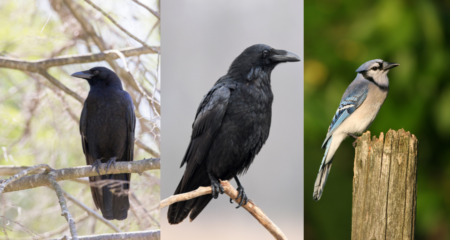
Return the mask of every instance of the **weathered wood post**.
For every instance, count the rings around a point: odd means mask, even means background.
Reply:
[[[402,129],[398,131],[389,130],[384,138],[383,132],[377,140],[375,135],[372,139],[369,131],[365,133],[359,138],[356,148],[354,166],[353,189],[352,218],[352,240],[410,240],[414,239],[416,207],[418,141],[415,136]]]

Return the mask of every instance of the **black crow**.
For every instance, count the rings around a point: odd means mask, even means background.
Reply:
[[[112,71],[103,67],[95,67],[89,70],[72,74],[73,77],[82,78],[87,80],[90,86],[90,90],[81,113],[80,124],[80,131],[82,139],[82,146],[86,158],[86,162],[98,171],[99,164],[103,163],[107,163],[107,169],[117,161],[133,161],[134,145],[135,118],[133,102],[129,94],[123,90],[121,81],[117,75]],[[96,207],[101,209],[103,217],[110,220],[112,219],[123,220],[127,218],[127,213],[129,206],[128,191],[130,187],[130,173],[123,174],[112,174],[89,177],[91,184],[91,191]]]
[[[213,198],[217,198],[219,193],[224,192],[219,180],[229,180],[234,178],[238,186],[239,195],[237,199],[241,198],[238,207],[246,204],[248,200],[243,187],[237,176],[245,173],[269,136],[271,120],[271,109],[273,98],[270,75],[277,64],[284,62],[293,62],[301,60],[297,55],[283,50],[277,50],[262,44],[258,44],[245,49],[232,63],[227,74],[219,79],[212,88],[203,98],[198,108],[193,126],[190,143],[181,164],[181,168],[186,162],[186,168],[183,176],[174,194],[185,193],[196,189],[201,186],[212,186],[212,194],[185,201],[175,203],[170,206],[168,212],[168,220],[170,224],[177,224],[184,220],[190,212],[190,221],[194,220]]]

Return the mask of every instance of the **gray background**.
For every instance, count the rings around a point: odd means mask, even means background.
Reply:
[[[190,139],[191,125],[194,119],[196,110],[202,98],[219,78],[225,75],[230,64],[246,47],[258,43],[267,44],[275,48],[288,50],[301,56],[302,62],[279,64],[272,73],[272,88],[274,95],[272,126],[269,138],[247,173],[240,178],[247,194],[290,239],[303,239],[303,2],[296,0],[214,0],[185,0],[181,1],[163,0],[161,4],[162,18],[162,61],[161,65],[162,93],[162,146],[161,199],[167,198],[172,195],[184,171],[179,166]],[[167,208],[161,209],[161,219],[162,239],[274,239],[245,209],[235,210],[236,204],[230,204],[227,195],[222,195],[210,203],[194,222],[185,221],[177,225],[169,225],[166,218]],[[233,179],[232,184],[236,186]]]

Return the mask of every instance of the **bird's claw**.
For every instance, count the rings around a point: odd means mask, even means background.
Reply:
[[[358,139],[356,139],[352,144],[353,147],[356,148],[356,145],[358,141]]]
[[[94,169],[95,169],[100,176],[99,167],[101,163],[101,159],[97,159],[98,160],[94,160],[96,161],[90,165],[92,166],[91,168],[91,172],[93,168]]]
[[[219,181],[215,180],[213,180],[211,181],[212,195],[214,199],[217,199],[220,192],[221,195],[222,194],[224,193],[224,190],[222,186]]]
[[[347,133],[347,135],[355,139],[355,140],[352,144],[353,147],[356,148],[356,144],[358,140],[358,136],[355,135],[350,133]]]
[[[109,161],[108,159],[106,173],[107,173],[111,165],[112,164],[115,169],[116,159],[116,157],[112,157]]]
[[[248,198],[246,194],[245,193],[244,188],[240,186],[240,187],[237,188],[238,194],[237,198],[234,199],[237,201],[240,199],[238,206],[235,208],[237,209],[242,206],[247,204],[248,202]]]

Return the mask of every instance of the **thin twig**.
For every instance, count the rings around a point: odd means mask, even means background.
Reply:
[[[76,205],[83,209],[91,215],[98,219],[106,225],[112,229],[116,232],[122,232],[119,228],[103,217],[95,211],[84,204],[66,192],[65,191],[63,192],[67,199],[71,201]]]
[[[144,46],[156,52],[158,49],[152,47],[146,44],[146,43],[139,39],[116,22],[110,15],[105,12],[99,7],[89,0],[85,0],[85,2],[86,2],[92,6],[94,8],[100,12],[106,17],[115,25],[120,29],[126,34],[130,37],[132,38],[143,45]]]
[[[78,235],[75,226],[75,222],[67,207],[67,204],[64,197],[63,191],[56,180],[55,179],[55,175],[56,177],[55,171],[52,171],[46,175],[48,175],[48,181],[50,182],[58,197],[62,212],[62,217],[63,215],[66,219],[69,225],[70,230],[72,237],[72,239],[76,240],[78,239]]]
[[[54,85],[63,91],[67,94],[71,96],[81,103],[85,102],[84,101],[84,98],[83,98],[76,93],[71,90],[63,84],[58,80],[49,74],[46,70],[42,69],[39,73]]]
[[[160,18],[160,14],[156,11],[154,10],[142,3],[137,0],[131,0],[133,1],[139,5],[143,7],[153,14],[154,16],[158,18],[159,21]]]
[[[258,220],[258,222],[262,225],[278,240],[287,240],[287,238],[284,234],[264,213],[252,200],[249,200],[246,205],[241,206],[245,209],[254,217]],[[213,193],[210,186],[208,187],[200,187],[196,190],[186,193],[174,195],[160,202],[160,208],[163,208],[177,202],[184,201],[198,197],[204,195]],[[238,203],[241,199],[236,199],[238,195],[238,191],[227,181],[220,181],[223,187],[226,194],[236,202]]]
[[[42,237],[42,239],[47,239],[51,237],[56,235],[61,234],[66,231],[69,227],[68,224],[66,227],[65,225],[51,231],[40,234]],[[75,224],[81,223],[82,222],[90,217],[90,215],[86,212],[79,216],[74,219]],[[27,239],[29,239],[28,237]]]
[[[137,146],[145,151],[149,153],[153,156],[155,157],[159,157],[160,155],[159,153],[147,146],[138,139],[137,138],[135,142],[136,146]]]

